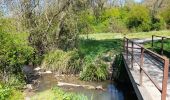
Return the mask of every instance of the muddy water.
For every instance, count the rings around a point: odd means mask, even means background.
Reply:
[[[81,81],[75,76],[56,76],[52,74],[46,74],[39,78],[40,83],[38,87],[37,87],[35,91],[31,91],[27,92],[27,95],[30,96],[42,91],[49,89],[50,89],[55,86],[57,86],[57,82],[62,82],[74,84],[81,85],[90,85],[95,87],[100,86],[102,86],[103,90],[87,89],[88,88],[79,87],[67,86],[63,86],[61,87],[64,91],[76,93],[80,93],[83,94],[89,98],[89,100],[124,100],[124,98],[123,91],[116,86],[115,83],[111,82],[112,81],[96,82],[87,82]]]

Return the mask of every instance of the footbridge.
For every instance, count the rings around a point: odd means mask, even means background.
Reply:
[[[170,74],[169,67],[169,59],[166,57],[152,51],[144,47],[142,42],[138,42],[142,40],[135,40],[124,37],[124,41],[123,60],[125,65],[126,71],[127,71],[131,81],[134,89],[139,100],[170,100],[170,77],[168,77],[168,74]],[[154,40],[163,40],[166,37],[157,36],[159,37]],[[152,39],[146,41],[152,41],[152,47],[153,45],[153,41],[154,41],[153,37],[152,35]],[[163,46],[160,48],[163,49]]]

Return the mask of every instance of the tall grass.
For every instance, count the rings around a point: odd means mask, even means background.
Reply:
[[[63,73],[65,74],[78,73],[81,69],[80,63],[81,61],[78,54],[76,50],[74,51],[70,51],[66,52],[61,50],[56,50],[52,51],[45,55],[44,60],[43,58],[42,68],[48,69],[49,70],[56,71],[61,74]]]

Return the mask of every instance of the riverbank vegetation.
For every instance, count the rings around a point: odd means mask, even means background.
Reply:
[[[170,36],[170,32],[169,30],[170,26],[169,5],[170,5],[169,0],[165,0],[161,3],[157,1],[154,1],[154,7],[152,4],[146,5],[145,1],[139,3],[132,0],[125,2],[118,2],[110,0],[63,0],[65,1],[57,0],[9,0],[9,1],[3,0],[0,3],[0,99],[5,100],[9,98],[16,98],[10,96],[16,96],[23,99],[23,96],[20,92],[26,83],[24,79],[23,66],[32,63],[34,68],[38,66],[46,70],[50,70],[54,73],[67,75],[71,74],[78,75],[81,80],[88,81],[103,81],[109,79],[109,67],[111,67],[115,56],[121,53],[122,49],[122,39],[125,35],[130,38],[150,38],[152,34]],[[72,99],[73,94],[68,94],[72,97],[67,96]],[[65,96],[60,90],[61,94],[60,96]],[[165,48],[169,48],[168,44]],[[164,4],[164,7],[160,6]],[[116,0],[121,1],[123,0]]]
[[[56,100],[87,100],[89,99],[85,96],[81,94],[69,93],[65,92],[58,87],[53,87],[52,89],[44,91],[44,92],[36,94],[35,96],[31,97],[31,100],[42,100],[43,99],[54,100],[58,99]]]

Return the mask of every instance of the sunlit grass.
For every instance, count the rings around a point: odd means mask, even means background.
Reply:
[[[54,87],[51,89],[47,90],[37,93],[33,96],[32,95],[31,100],[88,100],[88,98],[82,94],[79,94],[67,92],[64,91],[58,87]]]
[[[97,33],[93,34],[88,34],[88,36],[86,35],[80,35],[80,37],[82,37],[86,39],[87,39],[87,37],[90,39],[100,40],[109,39],[113,39],[117,37],[121,38],[122,37],[121,33]]]
[[[110,39],[118,39],[119,37],[119,39],[124,37],[125,36],[129,38],[142,38],[140,39],[147,38],[151,38],[153,34],[154,35],[165,36],[170,36],[170,30],[163,30],[161,31],[156,31],[144,32],[130,33],[122,34],[124,33],[102,33],[88,34],[88,38],[91,39],[99,40]],[[86,39],[87,37],[87,35],[80,35],[80,37],[82,37]]]
[[[165,36],[170,36],[170,30],[163,30],[161,31],[157,31],[145,32],[131,33],[127,34],[127,37],[130,38],[151,38],[153,34],[154,35]]]
[[[153,47],[152,49],[151,42],[147,43],[144,45],[145,47],[150,49],[160,54],[161,54],[161,45],[162,45],[161,41],[155,41],[153,45]],[[163,55],[168,56],[166,57],[170,58],[170,39],[166,39],[165,41],[164,39],[163,46]]]

